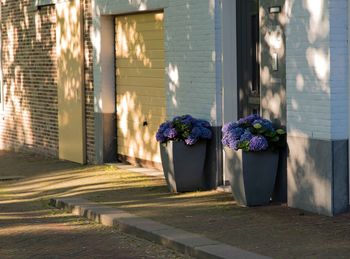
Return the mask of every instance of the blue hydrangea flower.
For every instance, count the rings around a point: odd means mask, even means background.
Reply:
[[[166,129],[171,127],[171,122],[167,122],[169,121],[162,123],[159,128],[159,131],[164,131]]]
[[[254,120],[252,124],[253,126],[257,124],[260,124],[263,129],[271,131],[275,131],[274,130],[272,123],[268,120],[264,119],[256,119],[258,120]]]
[[[232,129],[233,130],[227,132],[227,134],[230,134],[234,140],[239,140],[244,132],[245,131],[241,128],[236,128]]]
[[[239,140],[237,140],[229,142],[229,148],[233,149],[237,151],[239,149],[238,146],[240,142]]]
[[[195,138],[199,138],[201,135],[201,128],[199,127],[194,127],[191,132],[191,136]]]
[[[241,136],[240,139],[242,141],[250,141],[254,136],[247,128]]]
[[[225,133],[234,129],[238,127],[238,123],[234,122],[230,122],[225,124],[224,124],[222,128],[222,132]]]
[[[163,132],[159,132],[159,130],[156,134],[156,139],[157,141],[162,143],[166,141],[167,139],[164,135],[164,133]]]
[[[262,136],[258,135],[252,138],[249,143],[249,150],[252,151],[256,152],[259,151],[263,151],[268,149],[268,142],[266,138]]]
[[[163,135],[166,137],[170,139],[174,139],[177,135],[177,133],[176,129],[172,128],[168,128],[164,131]]]
[[[199,119],[195,121],[194,120],[193,125],[199,127],[210,128],[210,124],[209,122],[204,120]]]
[[[204,139],[208,139],[208,140],[212,138],[212,131],[210,129],[206,128],[201,128],[201,133],[200,137]]]
[[[189,137],[185,139],[185,143],[188,145],[194,145],[198,140],[198,138],[191,135]]]
[[[243,118],[242,117],[239,121],[238,119],[238,124],[241,125],[254,123],[252,122],[254,121],[262,118],[257,114],[252,114],[247,116]]]
[[[169,122],[165,122],[161,124],[156,134],[156,140],[163,143],[164,142],[168,139],[167,138],[164,134],[164,132],[168,129],[172,127],[172,124]]]
[[[194,121],[195,119],[190,115],[185,115],[181,117],[182,123],[186,124],[187,125],[191,125]]]
[[[168,121],[161,124],[156,134],[156,140],[163,143],[171,140],[175,141],[184,141],[188,145],[192,145],[201,139],[212,139],[212,133],[209,122],[199,119],[194,118],[190,115],[185,115],[181,116],[174,117],[172,121]]]
[[[253,151],[253,152],[269,150],[274,151],[279,149],[286,144],[285,138],[281,138],[277,136],[279,133],[276,134],[276,129],[280,130],[281,134],[285,136],[286,132],[281,129],[283,128],[275,128],[271,121],[267,120],[256,114],[253,114],[240,119],[236,122],[231,122],[224,125],[222,129],[223,135],[222,140],[222,144],[236,150],[241,149],[245,151]]]
[[[228,146],[229,144],[229,135],[228,134],[224,134],[221,141],[224,146]]]

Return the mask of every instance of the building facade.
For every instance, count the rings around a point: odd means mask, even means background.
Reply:
[[[323,214],[332,215],[347,211],[349,202],[348,151],[349,127],[349,99],[348,2],[344,0],[216,0],[202,1],[180,0],[7,0],[1,2],[1,75],[0,148],[28,151],[80,163],[102,163],[119,159],[156,167],[160,164],[159,151],[154,135],[160,122],[177,115],[188,114],[210,121],[213,126],[214,138],[209,144],[206,169],[208,187],[213,188],[226,182],[225,156],[222,151],[220,129],[224,123],[255,112],[286,126],[288,135],[288,147],[281,159],[274,199],[296,207]]]

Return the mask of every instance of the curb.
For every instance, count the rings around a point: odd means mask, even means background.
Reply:
[[[195,234],[176,228],[134,215],[118,209],[101,205],[82,198],[62,198],[60,199],[50,199],[50,205],[61,209],[65,209],[77,216],[82,216],[101,224],[108,226],[117,226],[123,232],[151,241],[193,257],[198,258],[219,259],[217,258],[258,259],[269,258],[250,252]]]

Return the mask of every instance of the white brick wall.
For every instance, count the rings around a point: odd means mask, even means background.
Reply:
[[[343,139],[348,137],[347,106],[348,99],[347,88],[347,0],[321,0],[315,1],[307,0],[287,1],[289,20],[286,27],[286,44],[287,88],[287,124],[289,133],[293,135],[303,134],[316,139]]]
[[[217,84],[219,90],[221,87],[221,83],[216,77],[216,70],[221,68],[216,63],[217,57],[215,39],[215,8],[219,1],[212,0],[202,1],[180,0],[150,0],[146,1],[138,0],[115,0],[111,1],[99,0],[95,0],[93,4],[94,10],[94,16],[93,21],[95,30],[93,33],[98,36],[100,24],[100,15],[119,14],[144,10],[149,10],[164,9],[165,19],[164,23],[165,33],[165,64],[167,79],[165,87],[167,88],[167,114],[169,118],[177,115],[188,114],[209,120],[216,126],[221,119],[217,117],[217,105],[221,106],[221,103],[217,103],[216,99],[221,98],[217,93]],[[99,66],[98,55],[95,48],[95,64],[94,72],[95,87],[98,93],[99,71]],[[98,52],[98,44],[95,44]]]
[[[331,97],[332,139],[345,139],[349,137],[348,120],[348,41],[348,0],[329,0],[330,26],[330,52],[331,56],[330,61],[330,75]]]
[[[171,117],[176,115],[188,113],[211,121],[216,125],[216,63],[215,40],[215,1],[207,1],[171,0],[168,6],[165,10],[166,65],[168,77],[168,116]]]

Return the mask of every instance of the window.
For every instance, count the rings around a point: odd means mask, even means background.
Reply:
[[[37,6],[35,7],[41,8],[39,7],[50,5],[55,4],[60,0],[36,0],[35,5]]]

